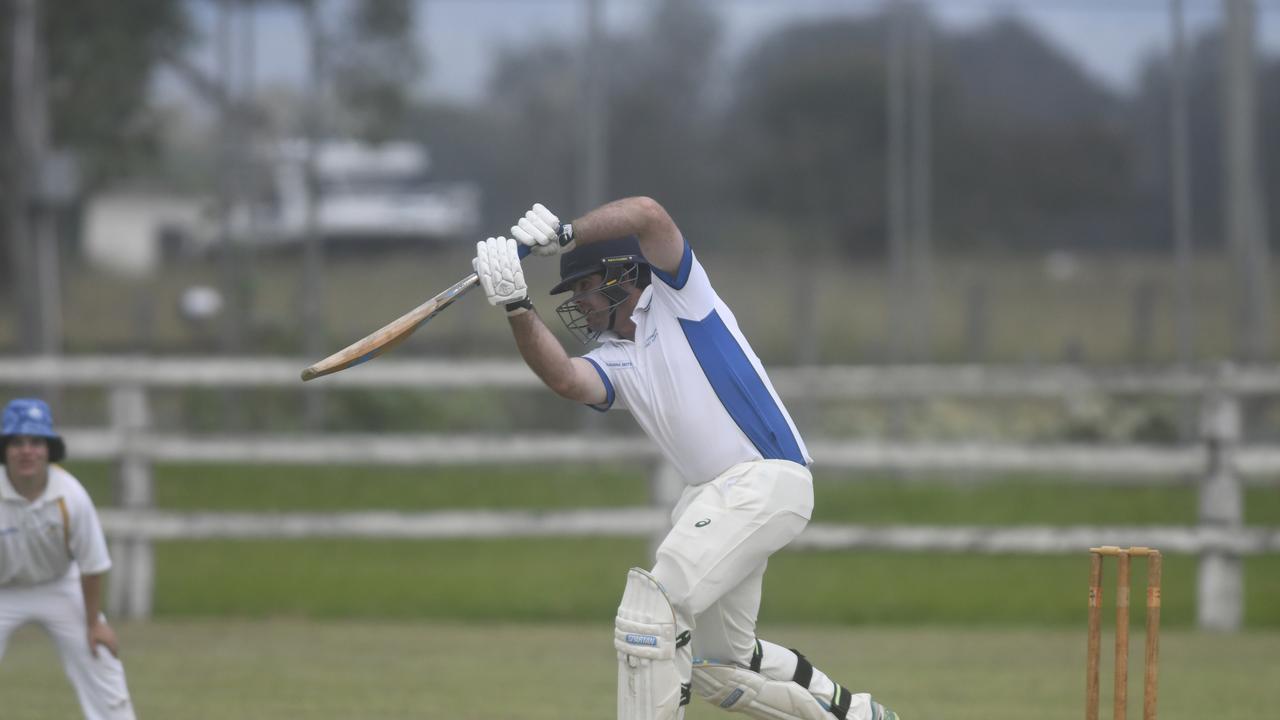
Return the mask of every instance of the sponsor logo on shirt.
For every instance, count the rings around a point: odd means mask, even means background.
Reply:
[[[56,522],[46,522],[44,523],[32,523],[27,530],[57,532],[61,532],[61,524]],[[19,526],[8,527],[0,528],[0,536],[13,535],[20,533],[23,529]]]

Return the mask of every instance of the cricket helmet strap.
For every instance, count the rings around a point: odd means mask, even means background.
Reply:
[[[44,437],[49,447],[49,462],[57,462],[65,458],[65,443],[54,429],[52,416],[48,405],[42,400],[34,398],[18,398],[8,403],[4,409],[0,426],[0,463],[4,462],[4,450],[10,438],[17,436]]]

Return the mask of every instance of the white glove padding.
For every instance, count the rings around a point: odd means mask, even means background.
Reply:
[[[544,206],[539,203],[533,205],[532,209],[511,228],[512,236],[522,244],[530,247],[531,254],[542,256],[552,256],[572,250],[574,246],[571,225],[562,225],[557,217]]]
[[[497,305],[510,303],[526,299],[528,294],[515,240],[497,237],[477,243],[477,253],[472,263],[490,304]]]

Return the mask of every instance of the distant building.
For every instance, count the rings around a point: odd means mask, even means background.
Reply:
[[[158,267],[166,254],[177,250],[193,236],[202,223],[205,203],[198,198],[175,196],[143,191],[101,192],[88,199],[84,212],[83,249],[85,259],[95,267],[123,275],[140,276],[149,274]]]
[[[321,143],[314,157],[320,199],[315,217],[317,234],[327,243],[339,242],[356,246],[402,242],[448,242],[473,235],[479,223],[481,193],[475,183],[432,180],[427,150],[414,142],[391,142],[375,145],[346,140]],[[222,240],[213,198],[173,196],[162,192],[123,191],[100,193],[87,200],[83,231],[85,258],[99,268],[126,274],[148,274],[169,256],[214,251]],[[251,197],[233,203],[227,219],[231,240],[265,248],[297,245],[306,238],[309,206],[306,178],[307,142],[290,140],[260,148],[254,159],[259,181]]]
[[[474,183],[431,180],[428,150],[412,142],[391,142],[375,145],[346,140],[322,142],[314,157],[319,191],[319,204],[316,215],[317,231],[323,239],[367,243],[395,240],[443,241],[471,235],[479,223],[480,191]],[[290,139],[262,153],[270,171],[271,184],[266,197],[258,198],[247,208],[237,208],[232,221],[232,236],[265,244],[292,244],[306,238],[309,203],[306,181],[307,141]]]

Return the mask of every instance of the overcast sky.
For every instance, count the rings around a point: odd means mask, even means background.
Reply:
[[[1098,79],[1118,90],[1133,88],[1142,59],[1169,47],[1169,0],[933,0],[927,3],[932,14],[949,27],[966,28],[1009,13],[1023,18]],[[555,38],[571,42],[582,35],[584,23],[583,0],[422,0],[414,32],[427,52],[429,71],[421,89],[424,96],[470,101],[482,96],[494,56],[503,46],[522,46]],[[730,60],[754,44],[762,35],[792,22],[824,17],[865,15],[884,6],[880,0],[719,0],[712,3],[724,23],[724,49]],[[254,15],[257,85],[300,84],[305,72],[305,49],[297,11],[271,4]],[[605,21],[608,28],[619,33],[646,19],[653,0],[605,0]],[[1258,0],[1258,44],[1266,54],[1280,54],[1280,0]],[[1191,38],[1220,23],[1223,0],[1182,0],[1187,30]],[[217,3],[206,0],[187,0],[199,30],[207,40],[215,35]],[[215,66],[211,41],[193,51],[197,62],[210,70]],[[167,97],[179,92],[173,77],[161,76],[158,89]],[[336,9],[351,0],[325,0]]]

